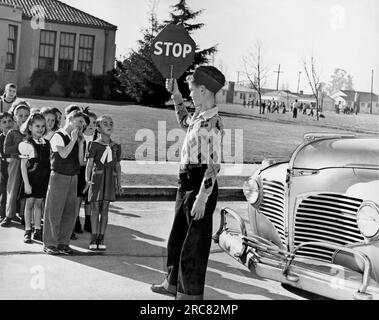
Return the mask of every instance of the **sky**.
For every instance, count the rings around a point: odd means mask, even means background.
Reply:
[[[259,41],[262,45],[264,65],[268,67],[269,71],[265,87],[276,88],[277,75],[274,71],[281,65],[279,89],[285,87],[296,93],[300,70],[300,90],[310,92],[303,68],[304,58],[314,56],[321,81],[328,83],[335,68],[342,68],[352,75],[355,90],[371,92],[371,70],[374,70],[374,92],[379,93],[379,1],[375,0],[227,0],[188,0],[187,3],[192,10],[204,10],[195,22],[205,23],[204,27],[190,35],[201,48],[207,48],[217,44],[218,51],[214,58],[214,65],[222,69],[229,81],[237,81],[239,71],[239,80],[246,80],[243,59],[253,51],[255,43]],[[116,36],[117,58],[124,56],[137,47],[137,40],[141,38],[141,30],[148,25],[149,13],[154,3],[159,21],[165,20],[169,17],[170,7],[178,0],[60,0],[119,27]]]

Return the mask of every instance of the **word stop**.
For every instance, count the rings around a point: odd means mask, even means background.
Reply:
[[[154,52],[155,55],[160,55],[164,54],[166,56],[173,56],[177,58],[182,57],[182,58],[186,58],[192,51],[192,46],[188,44],[175,43],[171,42],[167,42],[157,41],[154,46],[155,49]]]

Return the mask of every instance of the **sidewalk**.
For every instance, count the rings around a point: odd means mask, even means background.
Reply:
[[[43,253],[41,245],[36,243],[29,245],[23,243],[23,230],[15,227],[0,230],[0,299],[33,299],[40,300],[63,299],[122,299],[171,300],[173,298],[156,294],[150,291],[150,283],[158,283],[164,278],[167,240],[172,222],[174,210],[174,202],[116,202],[111,206],[106,241],[108,249],[105,253],[90,253],[87,249],[90,237],[89,233],[79,234],[79,239],[70,243],[77,252],[74,256],[50,256]],[[304,298],[286,290],[278,283],[268,280],[258,279],[245,268],[219,249],[217,245],[212,244],[206,281],[205,298],[209,300],[250,299],[302,299]],[[233,208],[246,216],[246,202],[219,202],[214,217],[214,232],[218,229],[219,217],[219,210],[225,206]]]
[[[158,175],[178,175],[180,163],[178,162],[162,162],[136,161],[122,160],[121,163],[121,168],[123,173],[128,174],[135,174]],[[221,164],[220,176],[251,176],[254,172],[261,164]]]

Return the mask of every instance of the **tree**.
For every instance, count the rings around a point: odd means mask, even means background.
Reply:
[[[164,21],[165,24],[177,24],[181,25],[191,34],[205,26],[203,23],[189,23],[198,17],[203,11],[203,10],[194,11],[189,8],[186,0],[179,0],[179,2],[171,7],[172,9],[169,20]],[[192,72],[200,65],[209,63],[210,56],[216,52],[217,50],[216,46],[201,50],[197,45],[196,49],[195,58],[193,63],[178,81],[178,85],[180,90],[184,97],[188,98],[190,93],[188,86],[185,81],[186,77]]]
[[[261,42],[257,41],[253,50],[250,51],[246,57],[243,57],[244,66],[246,75],[253,89],[257,92],[258,96],[258,101],[260,108],[260,114],[261,112],[262,89],[265,85],[268,76],[269,68],[263,64],[262,53],[262,46]]]
[[[128,57],[121,63],[117,63],[118,78],[125,94],[138,103],[147,104],[162,105],[171,97],[165,88],[165,81],[153,63],[151,57],[151,45],[154,38],[162,28],[157,19],[154,6],[151,10],[149,18],[149,26],[142,30],[143,37],[138,42],[138,48],[136,51],[132,50]]]
[[[333,74],[332,74],[330,82],[328,86],[328,91],[329,95],[333,95],[332,94],[337,92],[340,90],[354,90],[353,85],[353,77],[349,74],[348,74],[346,70],[340,68],[336,68]]]
[[[316,101],[316,110],[317,120],[319,120],[319,113],[322,102],[325,95],[324,91],[325,83],[321,82],[319,72],[317,71],[316,62],[314,57],[313,54],[308,62],[306,58],[305,60],[304,58],[303,65],[307,78],[308,82]]]

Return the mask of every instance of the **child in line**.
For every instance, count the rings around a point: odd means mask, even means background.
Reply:
[[[14,110],[14,117],[16,124],[16,128],[9,131],[6,136],[4,144],[4,153],[9,155],[8,162],[8,173],[7,194],[6,213],[6,217],[1,224],[2,227],[10,227],[12,220],[16,218],[17,202],[21,185],[21,174],[20,167],[21,161],[19,157],[19,152],[18,147],[20,142],[24,139],[24,135],[20,131],[21,126],[28,118],[30,114],[30,107],[26,104],[20,103]],[[23,211],[22,204],[20,204],[20,213]]]
[[[76,240],[78,239],[76,233],[83,233],[80,223],[79,216],[77,215],[75,226],[72,232],[71,239],[72,240]],[[81,112],[81,108],[75,104],[71,104],[65,108],[65,119],[67,119],[68,115],[72,112]],[[80,175],[79,173],[78,178],[77,188],[83,188],[83,182],[82,184],[80,180]],[[79,136],[82,137],[83,132],[82,128],[79,132]],[[89,119],[85,118],[85,127],[88,123],[88,120]],[[81,162],[84,163],[84,153],[83,155],[83,159],[81,159]]]
[[[51,108],[43,108],[41,111],[41,113],[44,117],[46,121],[46,130],[44,135],[43,138],[49,141],[50,141],[55,132],[58,128],[56,126],[56,122],[57,122],[56,118],[56,114],[54,112]]]
[[[62,122],[62,113],[58,108],[54,107],[51,109],[54,114],[55,114],[56,118],[56,122],[55,126],[53,130],[54,132],[58,130],[61,126]]]
[[[46,121],[42,113],[32,113],[27,120],[21,127],[21,131],[26,137],[24,141],[19,144],[19,149],[21,161],[21,171],[23,182],[23,198],[26,198],[25,213],[25,228],[24,243],[31,243],[32,224],[32,216],[34,212],[34,229],[33,240],[38,241],[42,241],[41,223],[43,203],[43,200],[46,196],[49,182],[50,170],[50,143],[42,137],[45,133]]]
[[[81,204],[84,201],[85,220],[84,225],[84,231],[91,233],[91,205],[88,200],[88,190],[84,192],[86,185],[85,177],[86,165],[88,156],[89,144],[93,141],[96,127],[96,122],[97,118],[96,114],[89,110],[89,107],[86,107],[82,112],[88,116],[88,122],[86,128],[83,133],[84,141],[84,150],[85,156],[83,166],[81,166],[80,173],[78,177],[78,200],[77,219],[75,227],[75,232],[81,233],[82,229],[80,221],[79,215]]]
[[[11,109],[12,105],[15,101],[17,98],[17,88],[16,84],[10,83],[8,83],[5,87],[5,91],[3,95],[0,98],[0,112],[2,113],[7,112],[11,113],[8,111]]]
[[[85,114],[75,111],[70,113],[66,119],[66,123],[64,127],[60,129],[55,133],[50,141],[51,149],[51,171],[48,190],[45,203],[43,236],[44,248],[44,252],[51,255],[64,254],[66,255],[73,254],[73,250],[69,246],[70,238],[75,225],[77,202],[77,177],[80,171],[80,166],[81,162],[84,157],[83,144],[83,138],[78,135],[85,124]]]
[[[8,177],[8,168],[7,155],[5,155],[3,151],[5,138],[7,133],[13,128],[14,124],[12,115],[6,112],[0,114],[0,128],[1,132],[0,137],[0,223],[5,219],[6,213],[6,192]]]
[[[120,160],[121,156],[121,146],[113,142],[111,138],[113,131],[113,120],[108,116],[103,116],[96,120],[96,130],[100,136],[90,144],[86,170],[86,180],[87,184],[86,188],[89,188],[89,200],[91,204],[91,212],[92,234],[91,241],[89,245],[89,250],[106,250],[106,246],[104,243],[104,237],[108,221],[108,217],[109,203],[116,200],[116,193],[120,192],[121,188],[120,184],[121,172]]]

